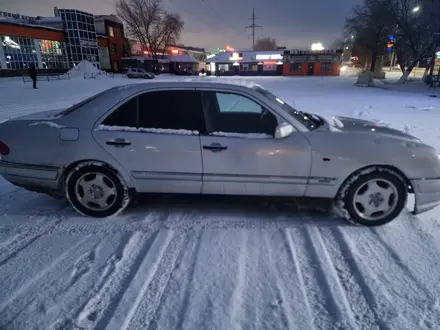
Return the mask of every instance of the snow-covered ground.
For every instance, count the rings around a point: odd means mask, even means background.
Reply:
[[[372,229],[354,226],[325,214],[306,212],[254,199],[195,197],[152,197],[111,220],[99,220],[80,217],[64,201],[24,191],[0,180],[0,329],[41,329],[50,330],[73,329],[228,329],[389,329],[440,329],[440,208],[419,216],[404,215],[389,225]],[[313,77],[295,78],[245,78],[258,82],[301,109],[330,115],[341,114],[383,122],[402,130],[407,130],[440,150],[440,99],[427,96],[433,92],[419,87],[414,91],[355,87],[356,78],[329,78]],[[40,82],[38,91],[16,79],[0,80],[0,120],[36,111],[68,106],[106,88],[131,82],[125,78],[101,77],[97,80],[76,79],[63,81]]]

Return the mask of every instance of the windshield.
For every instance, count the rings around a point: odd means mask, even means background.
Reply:
[[[284,101],[266,89],[260,86],[256,86],[254,89],[255,90],[271,100],[277,102],[281,104],[282,108],[292,116],[298,121],[308,128],[309,130],[313,130],[317,128],[323,124],[322,120],[318,117],[308,113],[300,111],[294,108]]]

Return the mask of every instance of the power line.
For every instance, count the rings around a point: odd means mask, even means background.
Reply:
[[[252,48],[254,48],[255,44],[255,29],[258,28],[262,28],[264,27],[260,25],[256,25],[255,22],[258,19],[255,15],[255,8],[253,8],[253,14],[251,18],[248,19],[252,20],[252,24],[248,26],[245,27],[245,31],[250,28],[252,29]]]
[[[222,21],[224,23],[227,25],[236,32],[237,32],[237,30],[225,20],[222,16],[211,4],[211,3],[206,0],[200,0],[209,7]]]

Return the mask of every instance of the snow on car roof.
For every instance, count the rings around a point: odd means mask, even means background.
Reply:
[[[195,82],[210,83],[217,84],[236,85],[241,86],[249,88],[253,88],[257,87],[265,89],[262,85],[253,82],[248,80],[236,79],[230,79],[226,80],[218,79],[200,78],[196,77],[198,78],[189,78],[184,80],[184,82]]]

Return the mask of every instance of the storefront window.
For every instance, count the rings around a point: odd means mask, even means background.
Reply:
[[[66,59],[64,55],[64,48],[63,50],[64,45],[58,41],[46,40],[40,40],[40,47],[42,58],[43,68],[48,69],[63,69],[68,67]]]
[[[230,69],[230,65],[228,64],[219,64],[218,66],[218,70],[221,72],[229,71]]]
[[[241,69],[241,71],[256,71],[258,70],[257,65],[247,64],[242,64]]]
[[[18,37],[4,36],[0,36],[1,46],[3,49],[8,69],[24,69],[28,68],[31,63],[38,65],[37,50],[35,49],[34,40],[30,38]]]
[[[290,66],[290,72],[302,72],[302,63],[291,63]]]
[[[263,66],[263,71],[275,71],[276,69],[276,64],[275,62],[273,62],[268,63],[264,63]]]
[[[333,72],[333,63],[321,63],[321,72],[329,72],[329,73]]]

